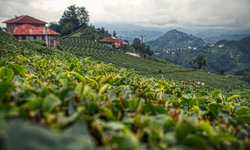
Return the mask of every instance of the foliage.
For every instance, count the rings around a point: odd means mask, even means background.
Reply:
[[[138,50],[138,46],[141,44],[141,40],[139,38],[135,38],[133,41],[133,42],[132,46],[137,50]],[[139,48],[139,50],[140,50],[140,49]]]
[[[116,37],[116,33],[117,32],[113,31],[113,36]]]
[[[167,50],[155,50],[156,53],[159,53],[159,55],[153,55],[156,57],[163,59],[165,59],[165,57],[169,57],[171,62],[177,65],[181,65],[185,67],[189,67],[190,66],[189,62],[201,52],[205,54],[206,56],[207,61],[206,66],[208,70],[208,71],[213,72],[220,73],[220,69],[223,68],[225,69],[227,74],[242,75],[244,75],[244,72],[250,70],[249,65],[250,61],[249,56],[250,58],[249,50],[250,46],[248,42],[249,38],[247,37],[239,41],[231,41],[223,40],[219,41],[213,45],[208,45],[208,44],[197,47],[197,49],[177,49],[171,50],[173,49]],[[175,55],[171,52],[178,53],[179,53],[179,55]],[[179,61],[174,61],[177,59]]]
[[[77,17],[79,20],[80,26],[84,27],[90,20],[89,17],[88,12],[84,6],[80,7],[76,7],[77,11]]]
[[[60,27],[61,31],[61,34],[64,35],[70,34],[71,30],[75,30],[79,28],[79,26],[85,27],[85,26],[89,21],[89,17],[88,12],[84,6],[80,7],[74,6],[76,5],[72,5],[66,8],[69,10],[65,10],[62,16],[62,17],[59,22]]]
[[[195,85],[191,82],[187,82],[143,77],[134,73],[133,69],[128,70],[124,68],[118,69],[111,64],[91,61],[86,58],[82,58],[66,53],[37,45],[27,46],[5,33],[0,32],[0,41],[5,41],[0,44],[1,57],[0,76],[0,113],[0,131],[1,149],[94,149],[121,149],[125,150],[154,149],[248,149],[249,145],[248,137],[250,132],[249,119],[249,102],[238,95],[230,96],[206,86]]]
[[[46,41],[40,40],[23,40],[20,42],[25,43],[34,43],[42,46],[46,46],[48,45],[44,42]]]
[[[239,80],[230,79],[220,75],[213,74],[209,74],[205,72],[199,71],[189,68],[185,68],[180,66],[174,65],[172,63],[164,61],[165,60],[160,60],[154,57],[148,57],[151,59],[144,59],[126,54],[120,51],[115,50],[98,42],[82,39],[84,38],[68,38],[61,41],[60,40],[60,44],[64,51],[76,54],[76,55],[84,57],[91,57],[91,60],[98,61],[102,61],[107,64],[111,63],[118,67],[121,67],[129,69],[133,68],[137,74],[149,77],[154,77],[159,79],[163,78],[167,79],[171,79],[183,81],[183,80],[200,81],[205,83],[205,84],[215,88],[221,89],[236,84],[243,82]],[[161,68],[162,72],[160,75],[158,72]]]
[[[56,32],[61,33],[61,30],[60,25],[56,22],[50,22],[48,28]]]
[[[206,55],[203,53],[199,53],[194,59],[194,60],[189,61],[189,65],[194,69],[199,69],[203,68],[203,70],[206,70]],[[177,54],[179,54],[178,52]]]
[[[221,67],[220,72],[222,76],[224,74],[226,70],[223,68],[222,69]]]

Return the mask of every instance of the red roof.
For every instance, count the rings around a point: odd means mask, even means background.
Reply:
[[[115,37],[111,37],[113,36],[109,37],[105,38],[105,37],[101,40],[99,41],[106,42],[121,42],[121,44],[125,45],[129,44],[128,43],[121,40]]]
[[[105,38],[105,37],[101,40],[99,41],[106,42],[121,42],[123,40],[118,39],[115,37],[111,37],[113,36],[109,37]]]
[[[24,16],[20,16],[3,22],[1,23],[10,23],[25,24],[48,24],[48,23],[37,19],[29,16],[27,15],[22,15]]]
[[[14,30],[14,35],[46,35],[45,32],[45,27],[36,27],[31,25],[25,24],[24,25],[16,26]],[[56,32],[47,28],[47,34],[50,35],[58,35],[60,34]]]
[[[122,44],[123,45],[127,45],[129,43],[122,41],[121,45]]]

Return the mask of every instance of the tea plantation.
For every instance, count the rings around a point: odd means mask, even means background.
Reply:
[[[146,78],[135,73],[141,70],[128,69],[123,68],[119,69],[110,64],[105,64],[101,62],[97,62],[71,54],[26,42],[20,42],[10,35],[0,31],[0,150],[25,150],[29,149],[36,150],[89,150],[93,149],[102,150],[108,149],[121,150],[131,150],[150,149],[154,150],[177,149],[200,149],[204,150],[235,149],[245,150],[250,149],[250,140],[249,136],[250,130],[250,115],[249,100],[243,99],[238,95],[230,96],[207,86],[199,86],[188,81],[186,82],[161,78]],[[81,51],[80,46],[78,51],[86,57],[94,54],[98,54],[95,59],[103,58],[107,62],[116,56],[127,62],[113,61],[128,67],[132,58],[138,63],[142,61],[143,65],[141,72],[147,72],[146,65],[150,66],[150,61],[139,59],[110,50],[111,54],[106,52],[102,54],[94,47],[89,51]],[[176,67],[179,72],[188,70]],[[165,66],[175,68],[174,64],[169,66]],[[172,70],[161,70],[165,72]]]
[[[133,68],[136,73],[148,77],[154,77],[159,79],[163,77],[166,79],[183,80],[187,80],[204,82],[206,85],[220,89],[231,86],[234,84],[238,84],[244,82],[239,80],[229,79],[223,76],[214,74],[209,74],[205,72],[199,71],[189,68],[185,68],[177,65],[171,64],[166,64],[146,59],[142,59],[137,57],[126,54],[118,50],[113,49],[103,45],[103,44],[96,42],[79,38],[68,38],[59,42],[64,51],[76,54],[76,55],[84,57],[91,57],[91,60],[98,61],[102,61],[107,64],[110,63],[114,64],[115,66],[122,67],[129,69]],[[160,68],[162,72],[160,75],[158,72]]]

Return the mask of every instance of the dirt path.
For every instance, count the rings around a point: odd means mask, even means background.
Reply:
[[[133,56],[140,57],[138,54],[126,52],[126,54],[128,54]]]

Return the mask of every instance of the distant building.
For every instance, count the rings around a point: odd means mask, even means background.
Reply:
[[[6,23],[6,32],[10,34],[12,34],[19,40],[43,40],[49,47],[53,48],[57,48],[57,42],[59,33],[56,32],[47,28],[46,27],[47,22],[45,22],[29,16],[27,15],[17,17],[16,15],[15,18],[3,22],[1,23]]]
[[[211,44],[210,47],[213,47],[214,45],[215,44]]]
[[[195,50],[198,48],[194,47],[192,48]]]
[[[115,37],[111,36],[111,37],[104,38],[100,40],[101,43],[105,43],[103,44],[106,45],[110,47],[112,47],[112,45],[116,45],[115,46],[117,49],[120,45],[121,47],[121,48],[123,51],[125,47],[128,43],[121,40]]]
[[[225,46],[224,45],[220,45],[217,47],[221,48]]]
[[[192,47],[190,46],[188,46],[188,49],[192,49]]]

